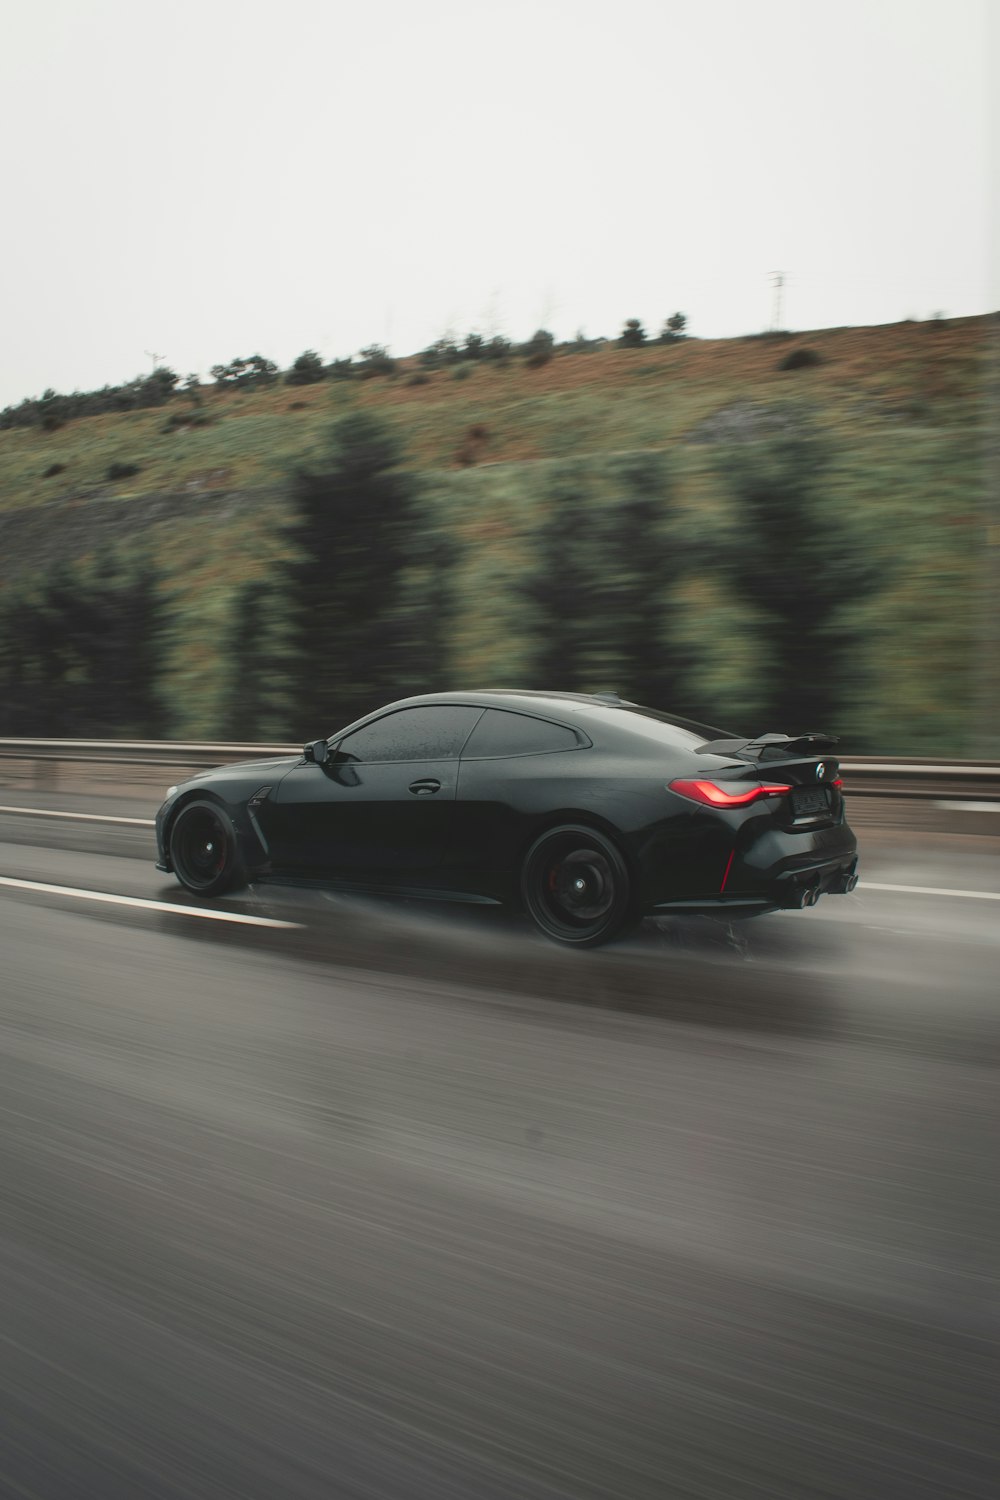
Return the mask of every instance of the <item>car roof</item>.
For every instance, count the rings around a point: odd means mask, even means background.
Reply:
[[[402,700],[392,706],[427,704],[466,704],[486,707],[491,706],[544,714],[546,710],[558,714],[564,714],[568,711],[579,712],[581,708],[592,707],[596,708],[617,705],[622,702],[617,695],[609,693],[605,695],[526,689],[484,688],[464,691],[456,690],[416,696]]]
[[[487,688],[468,691],[450,691],[415,696],[387,706],[393,708],[431,704],[463,704],[473,706],[496,707],[550,717],[565,721],[567,715],[579,716],[592,723],[620,729],[635,728],[634,717],[649,712],[642,707],[611,692],[592,694],[526,689]],[[696,735],[703,731],[707,739],[725,732],[665,711],[662,719]],[[617,716],[612,712],[616,708],[633,711]]]

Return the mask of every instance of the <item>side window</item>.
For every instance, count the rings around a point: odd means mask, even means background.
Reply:
[[[482,713],[482,709],[457,705],[443,704],[402,709],[373,721],[350,734],[337,746],[335,759],[365,762],[421,761],[457,759],[470,731]]]
[[[480,759],[527,755],[575,749],[581,745],[582,739],[575,731],[566,727],[510,711],[488,709],[474,730],[463,752],[463,759]]]

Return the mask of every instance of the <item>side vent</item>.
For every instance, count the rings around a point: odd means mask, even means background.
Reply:
[[[272,787],[268,785],[260,787],[252,796],[247,805],[248,815],[255,834],[265,855],[270,856],[269,845],[257,819],[256,812],[267,799],[272,791]]]

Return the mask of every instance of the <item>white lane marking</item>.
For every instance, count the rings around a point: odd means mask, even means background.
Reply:
[[[959,811],[1000,813],[1000,801],[989,802],[983,801],[949,800],[939,800],[935,802],[935,806],[941,809]]]
[[[76,898],[203,919],[279,929],[300,929],[304,924],[276,919],[231,912],[176,905],[152,900],[15,878],[0,876],[0,885],[16,889]]]
[[[148,827],[154,827],[154,820],[119,816],[29,808],[17,806],[0,806],[0,813],[15,814],[38,817],[45,817]]]
[[[876,891],[949,897],[958,897],[970,899],[982,899],[1000,901],[1000,892],[973,891],[966,889],[937,888],[896,884],[883,884],[862,879],[858,887],[858,891]]]

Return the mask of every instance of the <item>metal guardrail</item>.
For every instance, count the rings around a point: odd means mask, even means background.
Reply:
[[[0,738],[0,777],[4,762],[17,764],[21,776],[29,776],[34,786],[51,790],[59,784],[63,767],[94,775],[100,780],[121,780],[121,773],[127,766],[134,781],[161,781],[165,774],[169,779],[229,762],[300,753],[301,745],[228,744],[203,742],[97,741],[73,739],[48,739]],[[1000,801],[1000,762],[943,762],[933,758],[855,757],[840,762],[847,792],[853,795],[916,799],[956,797]]]

